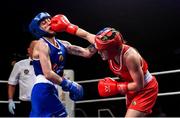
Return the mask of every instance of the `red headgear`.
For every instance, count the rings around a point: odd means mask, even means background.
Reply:
[[[119,32],[112,28],[108,28],[110,27],[106,28],[105,28],[96,34],[95,43],[96,49],[99,50],[106,50],[108,51],[108,55],[111,59],[112,58],[117,54],[118,47],[122,46],[123,43],[122,36]]]

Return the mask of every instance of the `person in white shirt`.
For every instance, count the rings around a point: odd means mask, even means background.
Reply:
[[[34,85],[35,79],[36,75],[35,77],[34,69],[31,63],[31,59],[33,51],[34,45],[35,45],[37,41],[36,40],[32,40],[28,48],[27,49],[28,54],[29,58],[25,59],[23,59],[19,61],[14,64],[13,68],[9,77],[8,84],[8,98],[9,100],[8,109],[11,114],[15,116],[21,116],[26,117],[24,116],[29,116],[29,113],[31,109],[31,93],[33,85]],[[16,87],[19,83],[19,100],[21,101],[19,105],[18,104],[16,109],[16,106],[14,102],[13,99],[15,93]]]

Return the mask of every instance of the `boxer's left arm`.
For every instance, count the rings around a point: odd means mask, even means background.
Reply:
[[[76,101],[82,99],[83,95],[84,95],[84,91],[82,85],[79,84],[68,79],[64,78],[63,79],[60,85],[62,88],[62,90],[68,92],[68,90],[70,94],[69,95],[72,100]]]
[[[69,54],[76,55],[77,56],[81,56],[87,58],[89,58],[93,56],[97,51],[94,45],[92,44],[85,48],[79,46],[73,45],[71,45],[71,43],[67,41],[60,41],[63,43],[67,50]]]
[[[125,63],[131,76],[133,80],[134,81],[128,84],[128,89],[131,91],[138,91],[144,87],[144,76],[141,63],[142,59],[141,61],[141,56],[133,49],[131,49],[127,54],[126,52],[125,59],[126,60]]]

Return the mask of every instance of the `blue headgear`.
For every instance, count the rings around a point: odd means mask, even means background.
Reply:
[[[51,18],[51,16],[46,12],[42,12],[40,13],[34,17],[29,25],[29,31],[37,38],[41,38],[41,37],[49,35],[49,33],[45,31],[42,30],[39,26],[41,21],[45,19],[46,18]]]

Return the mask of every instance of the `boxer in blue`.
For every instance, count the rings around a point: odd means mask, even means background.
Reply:
[[[75,101],[83,98],[83,87],[79,84],[75,82],[69,80],[63,76],[63,70],[65,65],[66,57],[67,59],[67,54],[71,54],[81,56],[86,58],[90,58],[96,51],[94,45],[91,45],[85,48],[79,46],[71,45],[70,42],[58,39],[55,36],[56,32],[62,32],[64,31],[73,35],[75,35],[90,41],[95,38],[95,35],[88,32],[69,22],[65,15],[60,14],[52,17],[46,12],[41,12],[34,17],[29,25],[29,29],[32,34],[37,38],[38,38],[38,42],[35,46],[33,52],[33,64],[36,76],[36,81],[32,91],[31,99],[32,101],[32,109],[29,117],[67,117],[68,115],[65,108],[62,103],[58,97],[58,93],[57,89],[56,89],[58,85],[61,86],[63,91],[69,92],[70,98]]]

